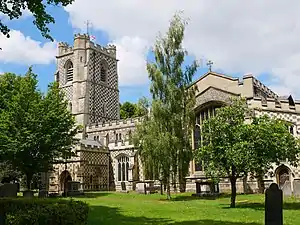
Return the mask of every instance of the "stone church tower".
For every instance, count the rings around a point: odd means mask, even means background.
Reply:
[[[57,163],[53,164],[53,171],[45,176],[45,181],[49,180],[49,191],[61,193],[66,189],[71,182],[80,183],[80,190],[109,190],[114,181],[111,175],[111,163],[108,143],[104,143],[92,135],[89,137],[86,131],[88,125],[95,124],[101,124],[105,122],[119,120],[119,101],[118,78],[116,52],[116,47],[112,45],[104,47],[93,43],[88,35],[84,34],[75,34],[73,46],[70,46],[66,43],[58,43],[57,68],[55,75],[55,79],[65,94],[69,105],[69,109],[75,117],[77,124],[83,126],[83,132],[78,133],[76,137],[80,140],[78,145],[74,148],[76,156],[69,158],[57,159]]]
[[[74,46],[72,47],[65,43],[59,43],[58,47],[57,64],[57,71],[55,75],[55,80],[58,81],[60,86],[64,91],[69,102],[69,107],[76,119],[77,123],[85,127],[87,124],[100,123],[105,121],[118,120],[119,118],[119,99],[118,80],[116,52],[116,47],[111,45],[104,47],[97,45],[90,41],[89,35],[83,34],[77,34],[74,38]]]

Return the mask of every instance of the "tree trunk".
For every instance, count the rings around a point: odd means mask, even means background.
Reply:
[[[185,192],[186,188],[186,181],[182,173],[182,169],[180,172],[179,170],[179,188],[181,193]]]
[[[265,189],[263,177],[262,175],[258,175],[257,178],[258,188],[258,192],[262,194],[264,193],[264,189]]]
[[[170,200],[171,199],[170,186],[170,181],[168,181],[167,186],[167,200]]]
[[[230,177],[231,187],[231,202],[230,206],[231,208],[235,208],[236,194],[236,177]]]
[[[26,184],[27,190],[31,190],[31,184],[33,176],[32,174],[26,174]]]

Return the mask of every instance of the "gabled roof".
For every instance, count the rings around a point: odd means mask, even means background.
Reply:
[[[197,93],[196,97],[203,94],[208,91],[212,89],[213,91],[213,89],[224,93],[233,95],[238,96],[240,96],[240,94],[235,93],[222,89],[212,86],[210,86],[200,92],[198,93]]]
[[[230,76],[223,74],[215,72],[212,72],[210,71],[206,73],[199,78],[190,85],[191,86],[197,83],[206,77],[210,75],[213,75],[218,77],[227,79],[233,81],[239,81],[239,78],[234,78]]]

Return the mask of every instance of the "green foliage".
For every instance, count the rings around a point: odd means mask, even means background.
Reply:
[[[192,157],[192,150],[189,138],[190,134],[192,121],[194,120],[193,107],[195,100],[195,86],[190,87],[194,75],[198,66],[195,62],[183,68],[184,61],[187,54],[186,50],[182,46],[185,28],[187,22],[180,17],[177,13],[171,21],[169,29],[165,37],[160,36],[157,40],[154,48],[155,62],[147,64],[147,68],[151,82],[150,91],[152,95],[151,110],[151,115],[145,116],[142,124],[137,127],[134,139],[135,146],[139,147],[139,151],[144,167],[146,176],[150,178],[156,179],[160,178],[167,187],[167,197],[170,198],[170,183],[177,183],[176,177],[179,177],[180,189],[184,190],[184,178],[188,171],[189,163]]]
[[[130,118],[137,117],[145,116],[147,113],[147,99],[143,98],[142,98],[136,103],[125,102],[122,104],[120,104],[120,118],[122,119],[126,119]]]
[[[296,157],[299,153],[299,147],[298,142],[289,132],[287,128],[287,123],[279,120],[269,118],[266,116],[258,118],[251,118],[251,112],[247,106],[245,99],[234,98],[230,105],[217,109],[216,116],[206,120],[202,126],[201,133],[202,131],[203,141],[196,157],[198,161],[203,161],[206,174],[214,178],[227,177],[231,180],[231,189],[232,193],[231,200],[231,207],[235,207],[236,185],[237,178],[244,176],[250,173],[261,175],[272,166],[273,163],[279,163],[287,158],[292,163],[296,163]]]
[[[38,199],[17,198],[13,199],[0,199],[0,207],[6,215],[6,224],[17,225],[29,224],[36,225],[52,225],[56,224],[67,225],[83,225],[87,224],[89,209],[88,205],[80,201],[67,200],[45,199]]]
[[[120,111],[120,118],[123,119],[132,118],[135,114],[136,107],[134,103],[127,102],[123,102],[125,103],[121,104]]]
[[[248,150],[251,151],[252,158],[249,165],[251,173],[258,179],[259,190],[262,194],[264,192],[264,188],[263,177],[266,172],[271,168],[272,168],[273,164],[278,165],[283,161],[288,161],[291,165],[296,166],[298,161],[297,157],[300,152],[299,144],[299,140],[294,137],[289,131],[289,126],[293,126],[288,122],[277,119],[271,118],[266,115],[265,116],[253,118],[252,122],[249,126],[251,136],[249,141],[251,145]]]
[[[22,176],[22,174],[14,169],[13,169],[12,165],[7,162],[1,162],[0,165],[0,182],[3,183],[9,183],[13,181],[19,181]]]
[[[296,167],[298,161],[297,157],[300,152],[299,145],[299,140],[294,137],[289,131],[289,128],[292,124],[286,121],[281,120],[268,117],[269,116],[265,115],[260,117],[256,117],[252,119],[252,123],[249,125],[251,134],[250,139],[253,146],[252,151],[253,157],[255,160],[252,166],[251,170],[254,172],[258,172],[262,168],[262,172],[266,172],[270,168],[272,167],[272,163],[279,165],[281,161],[285,161],[287,159],[290,164]]]
[[[56,6],[60,5],[65,6],[71,4],[75,0],[49,0],[45,1],[39,0],[25,0],[21,1],[17,0],[8,0],[0,2],[0,12],[7,16],[11,20],[15,19],[19,19],[22,15],[22,10],[27,10],[32,13],[34,19],[33,23],[38,29],[44,37],[53,41],[53,38],[49,35],[50,29],[46,26],[50,23],[55,23],[54,18],[50,14],[46,12],[47,5]],[[9,39],[9,33],[10,29],[0,20],[0,32],[7,36]]]
[[[75,125],[75,119],[70,113],[67,108],[67,103],[62,92],[58,89],[58,84],[54,83],[50,85],[47,93],[44,97],[41,92],[37,90],[37,82],[36,75],[32,73],[31,68],[23,78],[12,74],[5,74],[0,77],[0,94],[7,97],[0,98],[0,154],[1,160],[9,162],[14,168],[26,175],[28,189],[30,189],[31,180],[34,175],[40,172],[46,172],[50,170],[54,160],[60,157],[71,154],[71,148],[76,141],[74,137],[78,129]]]

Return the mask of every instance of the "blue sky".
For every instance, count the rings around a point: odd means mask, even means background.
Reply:
[[[151,33],[155,36],[158,31],[164,31],[164,28],[169,25],[167,19],[162,17],[161,22],[158,17],[149,18],[140,13],[141,20],[145,19],[150,20],[149,24],[164,23],[163,27],[157,26],[151,31],[152,27],[146,29],[140,27],[136,18],[132,18],[130,29],[123,29],[124,25],[121,23],[126,19],[134,12],[126,8],[108,9],[104,9],[101,4],[90,6],[83,5],[83,2],[98,2],[94,0],[76,0],[72,7],[65,9],[58,7],[48,7],[48,11],[52,14],[57,23],[49,25],[52,37],[58,42],[60,41],[67,42],[72,45],[74,33],[77,33],[84,28],[84,21],[88,19],[92,21],[91,33],[96,37],[96,42],[102,45],[110,43],[116,43],[117,49],[120,53],[119,74],[121,76],[120,89],[120,98],[121,102],[127,101],[136,102],[141,96],[149,96],[149,81],[147,81],[145,70],[145,64],[140,58],[143,53],[140,47],[145,43],[149,46],[153,45],[154,40]],[[265,49],[248,49],[246,44],[240,45],[238,51],[232,48],[227,50],[228,39],[225,44],[219,40],[215,43],[208,43],[215,39],[210,36],[209,32],[213,31],[214,27],[210,27],[207,34],[203,33],[198,37],[198,33],[192,36],[196,41],[186,43],[194,43],[195,51],[204,49],[202,53],[196,56],[198,59],[202,57],[214,60],[213,71],[229,74],[236,77],[240,77],[244,74],[249,72],[254,71],[254,75],[267,85],[279,90],[295,92],[296,88],[288,86],[290,82],[287,82],[290,76],[285,76],[273,75],[278,71],[285,71],[279,60],[274,60],[274,69],[271,63],[266,61],[265,65],[260,62],[259,55],[272,54],[268,52],[258,52]],[[19,74],[24,74],[28,68],[29,65],[33,65],[34,72],[38,74],[39,86],[42,91],[46,91],[48,84],[54,80],[54,74],[56,66],[54,58],[49,56],[43,52],[43,44],[48,44],[49,40],[46,40],[32,23],[32,17],[28,16],[19,20],[11,21],[6,24],[13,30],[20,31],[24,36],[24,40],[30,37],[34,42],[38,42],[40,48],[39,53],[47,58],[43,61],[35,60],[29,60],[27,55],[20,55],[9,60],[5,60],[6,56],[14,54],[8,50],[0,52],[0,72],[13,72]],[[209,70],[204,64],[204,68],[200,68],[195,78],[196,79]],[[109,18],[102,18],[101,14],[107,13],[106,17],[111,14],[108,10],[114,10],[116,16]],[[16,51],[24,52],[27,45],[19,43],[20,45]],[[198,42],[199,39],[206,35],[210,38],[207,42]],[[5,49],[6,41],[2,38],[0,41],[0,46]],[[129,61],[131,58],[138,61],[137,65]],[[118,15],[125,16],[122,20],[117,18]],[[34,53],[34,49],[28,48],[27,51]],[[256,55],[257,59],[254,57],[248,59],[247,56]],[[235,56],[235,51],[242,56]],[[189,57],[188,64],[194,57]],[[126,50],[126,42],[130,46]],[[204,26],[199,23],[196,27]],[[42,58],[38,54],[34,57]],[[206,26],[201,29],[206,31]],[[121,14],[115,11],[120,10]],[[169,20],[172,14],[169,13]],[[90,9],[90,13],[85,12]],[[234,45],[238,45],[235,40]],[[227,33],[231,32],[229,28]],[[87,9],[83,7],[91,7]],[[233,53],[229,52],[232,49]]]
[[[50,24],[49,27],[51,31],[51,35],[55,40],[60,41],[67,42],[72,46],[74,32],[79,30],[73,28],[69,21],[69,16],[67,12],[62,8],[58,7],[50,7],[49,11],[53,16],[57,22],[54,24]],[[22,19],[18,21],[11,21],[7,23],[12,30],[18,30],[22,32],[25,36],[29,36],[33,39],[42,43],[50,41],[42,37],[38,29],[33,25],[31,17],[27,17]],[[55,60],[51,63],[45,65],[33,64],[33,70],[38,76],[39,83],[39,87],[44,93],[47,89],[47,87],[50,82],[54,81],[54,75],[56,67]],[[122,102],[126,101],[137,102],[140,97],[145,96],[149,97],[149,84],[143,85],[127,86],[120,86],[120,101]],[[5,63],[1,62],[0,67],[2,72],[12,72],[18,74],[25,74],[28,69],[28,65],[21,65],[17,63]],[[110,41],[107,34],[103,31],[96,31],[90,28],[90,33],[96,37],[95,42],[102,45],[107,45]],[[208,68],[201,68],[198,72],[198,76],[195,76],[196,79],[199,75],[208,71]],[[188,59],[186,63],[192,61]]]

